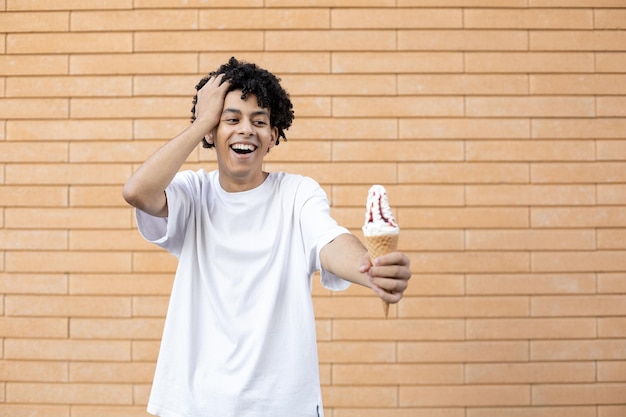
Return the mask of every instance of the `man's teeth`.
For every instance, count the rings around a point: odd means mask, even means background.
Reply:
[[[231,150],[232,148],[235,152],[242,153],[247,153],[252,152],[256,150],[256,146],[249,144],[240,143],[236,143],[236,144],[231,145]]]

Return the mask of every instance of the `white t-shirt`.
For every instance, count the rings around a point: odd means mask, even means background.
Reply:
[[[332,220],[326,195],[319,185],[310,178],[284,173],[271,173],[262,185],[252,190],[236,193],[225,192],[219,184],[218,171],[206,172],[180,172],[166,189],[169,218],[156,218],[137,209],[137,224],[144,238],[166,249],[179,258],[148,408],[149,413],[165,417],[323,417],[317,354],[314,315],[311,298],[312,273],[320,269],[319,253],[322,247],[341,234],[350,232]],[[340,291],[350,286],[347,281],[322,270],[321,277],[324,287]]]

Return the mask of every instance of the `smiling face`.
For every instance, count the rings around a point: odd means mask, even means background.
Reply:
[[[215,145],[218,163],[220,183],[223,189],[229,192],[234,192],[250,190],[262,184],[267,175],[262,169],[263,158],[276,141],[278,133],[277,128],[271,126],[269,109],[259,107],[256,96],[252,94],[248,95],[245,100],[241,100],[241,90],[236,90],[228,93],[225,98],[223,110],[219,124],[214,132],[212,141]]]

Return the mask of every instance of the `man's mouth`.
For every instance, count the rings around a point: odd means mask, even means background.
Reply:
[[[250,144],[238,143],[236,143],[230,146],[230,147],[235,153],[240,154],[248,154],[255,151],[258,148],[254,145]]]

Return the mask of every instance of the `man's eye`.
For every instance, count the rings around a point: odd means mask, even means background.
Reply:
[[[264,120],[258,120],[254,122],[256,125],[263,126],[267,124]]]

